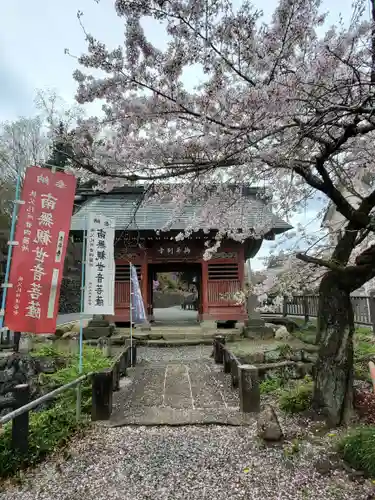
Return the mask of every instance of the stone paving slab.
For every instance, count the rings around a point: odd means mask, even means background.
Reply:
[[[191,408],[179,409],[168,407],[146,407],[142,409],[133,409],[121,415],[117,414],[108,423],[104,422],[99,425],[111,427],[119,427],[131,425],[140,426],[164,426],[207,425],[228,425],[232,426],[253,425],[255,421],[255,415],[241,413],[238,408],[224,408],[218,409],[214,408],[192,409]]]
[[[185,352],[174,349],[159,349],[159,353],[144,348],[139,351],[140,363],[129,372],[132,383],[127,383],[114,397],[114,410],[109,425],[182,425],[211,423],[233,425],[244,425],[248,419],[239,412],[238,391],[232,389],[229,375],[224,374],[221,365],[215,365],[213,361],[209,356],[210,350],[191,348],[190,353],[187,347]]]

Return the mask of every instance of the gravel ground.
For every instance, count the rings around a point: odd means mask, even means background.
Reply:
[[[369,500],[374,498],[374,488],[369,481],[362,484],[350,481],[343,470],[338,470],[329,475],[320,475],[312,464],[323,452],[323,447],[306,442],[301,447],[300,452],[287,459],[283,447],[263,448],[253,438],[256,428],[232,428],[214,426],[210,427],[189,427],[169,428],[165,427],[100,429],[71,445],[70,458],[64,460],[58,457],[52,458],[35,470],[27,473],[21,486],[10,486],[0,494],[0,499],[13,500],[122,500],[182,500],[290,500],[322,499],[329,500]]]
[[[212,346],[199,345],[197,346],[187,346],[168,348],[170,347],[137,347],[137,357],[139,360],[143,360],[151,362],[171,362],[188,361],[202,359],[206,359],[209,361],[212,350]]]
[[[256,438],[256,421],[248,427],[204,426],[154,427],[128,427],[110,428],[96,425],[82,438],[74,440],[66,451],[48,459],[37,468],[26,472],[20,485],[9,483],[0,486],[0,500],[208,500],[375,500],[375,486],[369,481],[351,479],[340,461],[329,455],[335,437],[330,434],[323,435],[318,424],[299,417],[290,417],[279,413],[280,424],[287,433],[287,442],[273,447],[265,447]],[[178,348],[139,348],[138,353],[139,359],[155,363],[175,362],[190,363],[203,358],[208,359],[212,348],[208,346]],[[291,441],[297,438],[298,450],[294,449]],[[264,398],[264,402],[273,403],[272,398]],[[335,466],[323,466],[330,460]]]

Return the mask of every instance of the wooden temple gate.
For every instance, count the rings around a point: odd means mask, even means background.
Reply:
[[[197,316],[198,321],[228,320],[243,321],[246,317],[245,307],[236,303],[225,295],[234,293],[243,289],[244,281],[244,246],[234,241],[223,244],[221,249],[209,261],[203,260],[204,246],[204,239],[191,239],[180,242],[172,241],[167,235],[161,239],[146,240],[142,248],[116,248],[115,255],[116,270],[115,277],[115,315],[109,319],[115,322],[130,322],[130,272],[129,263],[131,262],[136,268],[142,294],[149,320],[153,320],[153,280],[157,271],[168,272],[174,272],[194,269],[199,275],[199,306]]]

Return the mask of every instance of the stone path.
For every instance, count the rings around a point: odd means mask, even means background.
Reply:
[[[198,346],[181,348],[139,348],[140,361],[131,374],[133,381],[131,385],[126,384],[114,398],[114,411],[109,425],[113,426],[136,425],[178,425],[214,423],[218,424],[239,425],[248,423],[249,417],[240,413],[239,408],[238,393],[230,387],[230,378],[222,372],[222,366],[216,366],[210,358],[212,347],[208,346]]]
[[[248,426],[196,425],[173,427],[124,426],[111,428],[100,425],[93,428],[87,435],[72,442],[65,452],[49,458],[38,467],[25,472],[20,482],[0,486],[0,500],[133,500],[316,500],[322,498],[326,500],[371,500],[374,490],[370,481],[361,484],[350,481],[342,469],[331,475],[320,475],[314,465],[316,459],[324,458],[331,445],[326,441],[307,440],[300,443],[300,451],[289,458],[283,446],[265,447],[256,439],[256,423],[254,419]],[[229,376],[224,377],[209,357],[211,348],[198,346],[180,349],[139,348],[140,364],[126,381],[133,378],[134,383],[124,386],[116,395],[115,408],[119,425],[130,422],[130,408],[139,413],[134,424],[149,423],[150,415],[157,410],[171,412],[165,419],[171,419],[172,412],[178,424],[183,420],[182,414],[193,415],[188,423],[199,423],[196,412],[207,415],[238,413],[236,393],[229,388]],[[292,432],[297,431],[300,427],[293,428],[293,421],[281,419],[282,426]]]

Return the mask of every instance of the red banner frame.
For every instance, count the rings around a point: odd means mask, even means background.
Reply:
[[[64,264],[74,203],[76,184],[76,178],[72,175],[61,172],[53,173],[50,169],[33,166],[27,169],[24,181],[18,215],[14,240],[17,244],[13,248],[9,280],[10,288],[8,288],[5,312],[5,324],[10,330],[40,334],[55,332],[58,312],[60,289],[63,276]]]

